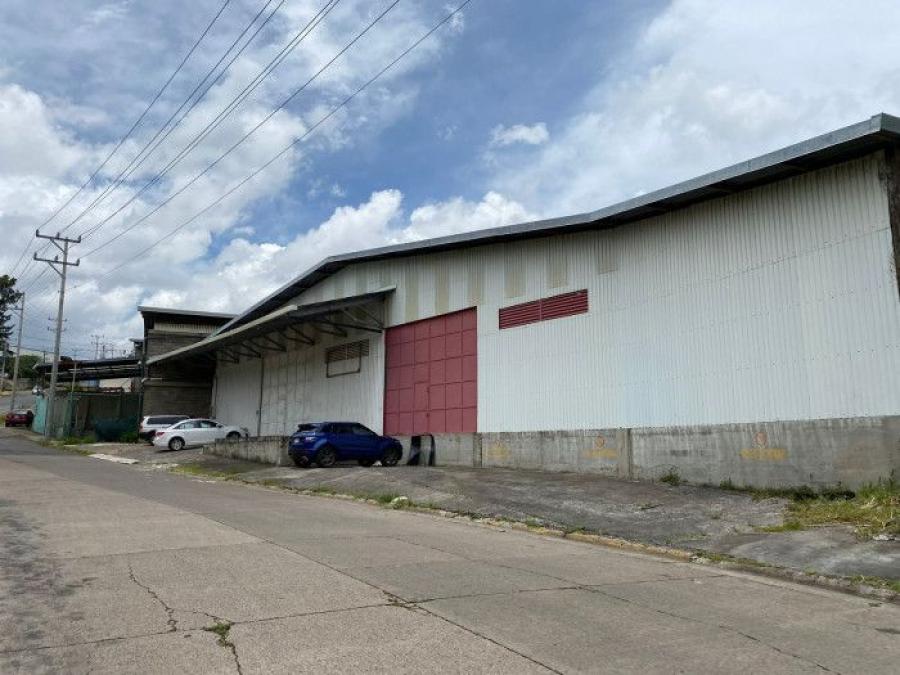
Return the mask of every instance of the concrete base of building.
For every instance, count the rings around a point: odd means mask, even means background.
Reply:
[[[210,445],[204,446],[202,454],[210,454],[222,457],[258,462],[278,466],[284,466],[293,464],[288,452],[288,445],[289,437],[283,436],[261,436],[238,441],[218,440]]]
[[[438,466],[494,467],[590,473],[635,480],[657,480],[669,474],[689,483],[718,485],[723,482],[745,487],[844,486],[852,489],[900,474],[900,416],[680,427],[519,432],[497,432],[428,435],[421,437],[398,437],[404,447],[403,464],[418,450],[425,461]],[[292,464],[287,452],[287,436],[268,436],[237,442],[220,441],[203,450],[212,454],[278,465]]]
[[[830,486],[841,485],[852,488],[900,474],[900,415],[872,418],[853,418],[679,427],[520,432],[490,432],[471,434],[434,434],[434,465],[512,468],[593,473],[627,479],[657,480],[669,474],[694,484],[718,484],[725,482],[748,487]],[[400,437],[408,457],[412,438]],[[430,438],[419,442],[430,449]]]

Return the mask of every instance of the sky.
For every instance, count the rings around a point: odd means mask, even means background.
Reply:
[[[734,2],[717,0],[630,1],[473,0],[359,94],[348,97],[454,11],[462,0],[67,0],[5,0],[0,7],[0,273],[12,273],[27,293],[24,345],[38,349],[52,346],[51,322],[58,298],[58,277],[43,263],[29,261],[34,251],[53,255],[32,237],[36,228],[83,238],[71,251],[81,262],[69,271],[62,353],[93,357],[95,334],[120,351],[143,332],[137,305],[239,313],[328,255],[548,217],[594,210],[885,112],[900,115],[900,2],[851,3],[816,0]],[[284,49],[307,25],[309,29],[293,50]]]

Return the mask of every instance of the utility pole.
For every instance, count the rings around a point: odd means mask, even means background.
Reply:
[[[97,360],[100,354],[100,342],[105,336],[93,334],[91,337],[93,342],[94,348],[94,359]]]
[[[22,332],[24,323],[25,293],[23,292],[20,298],[19,306],[15,308],[19,311],[18,333],[14,366],[13,382],[13,386],[10,403],[10,411],[15,409],[18,381],[18,376],[20,355],[22,340]]]
[[[73,364],[72,379],[70,393],[74,393],[74,389],[75,385],[77,369],[77,356],[78,350],[73,348]]]
[[[49,240],[62,254],[62,261],[57,253],[52,259],[38,257],[37,253],[34,253],[34,260],[48,263],[51,267],[60,277],[60,287],[58,308],[56,320],[56,330],[54,352],[51,374],[50,392],[47,401],[47,413],[44,430],[45,436],[51,437],[55,435],[52,428],[53,424],[53,416],[57,382],[62,328],[67,270],[68,266],[79,266],[80,260],[69,262],[68,255],[70,244],[80,244],[81,236],[74,239],[63,237],[58,233],[54,235],[43,235],[37,230],[35,237]]]

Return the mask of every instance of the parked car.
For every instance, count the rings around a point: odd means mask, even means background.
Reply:
[[[353,422],[320,422],[299,425],[297,430],[291,437],[289,444],[289,454],[297,466],[307,466],[313,462],[322,467],[328,467],[341,460],[356,460],[361,466],[370,466],[380,460],[383,466],[395,466],[402,457],[402,446],[398,440],[388,436],[381,436],[361,424]]]
[[[35,385],[32,390],[32,395],[37,396],[42,396],[43,394],[43,390],[39,385]]]
[[[34,417],[34,413],[29,409],[18,409],[6,413],[5,418],[5,426],[10,427],[18,426],[31,427]]]
[[[143,417],[139,425],[138,438],[152,442],[155,435],[156,431],[165,429],[181,421],[190,419],[189,415],[154,415]]]
[[[167,447],[171,450],[177,451],[187,447],[203,445],[221,439],[237,440],[248,437],[249,433],[246,428],[224,425],[214,420],[208,419],[189,419],[177,423],[165,429],[156,431],[152,442],[155,447]]]

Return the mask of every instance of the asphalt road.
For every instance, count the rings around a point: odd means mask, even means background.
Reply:
[[[15,409],[26,408],[34,409],[35,397],[30,390],[22,390],[17,392]],[[10,409],[11,397],[11,393],[8,391],[0,395],[0,415],[4,415]]]
[[[900,607],[833,592],[647,556],[334,499],[303,496],[235,484],[205,481],[45,449],[0,433],[0,672],[188,672],[192,673],[353,672],[785,672],[895,673],[900,657]]]

